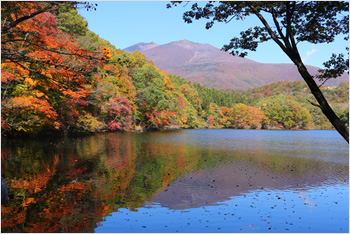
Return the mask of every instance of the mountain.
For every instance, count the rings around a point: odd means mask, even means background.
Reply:
[[[144,54],[146,58],[153,61],[155,65],[169,74],[173,74],[183,77],[192,82],[196,82],[210,88],[214,88],[223,90],[230,89],[248,89],[257,87],[275,82],[286,80],[303,80],[294,64],[282,64],[261,63],[248,59],[234,56],[208,44],[197,43],[186,40],[182,40],[160,45],[153,43],[139,43],[124,49],[124,51],[131,53],[137,49]],[[348,76],[344,75],[334,80],[328,80],[326,86],[336,86],[342,82],[348,82]],[[311,66],[306,66],[312,75],[316,74],[319,68]]]
[[[159,46],[159,45],[153,42],[149,43],[139,43],[129,47],[128,46],[128,50],[133,52],[134,51],[136,50],[141,51],[145,51],[145,50],[153,48]]]

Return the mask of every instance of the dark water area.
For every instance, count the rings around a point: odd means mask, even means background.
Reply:
[[[2,140],[1,151],[1,173],[9,192],[9,203],[1,205],[1,232],[147,232],[160,233],[191,232],[195,233],[240,232],[289,232],[316,233],[349,232],[349,146],[336,131],[326,130],[292,131],[275,130],[185,130],[144,133],[106,133],[83,137],[66,137],[58,139],[24,140]]]

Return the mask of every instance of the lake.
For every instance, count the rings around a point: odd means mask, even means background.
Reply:
[[[82,137],[64,137],[57,139],[15,139],[2,141],[1,161],[3,179],[9,190],[9,203],[2,205],[2,232],[145,232],[160,233],[191,232],[195,233],[238,232],[313,232],[321,233],[349,232],[349,146],[336,131],[328,130],[289,131],[281,130],[256,130],[204,129],[202,130],[184,130],[142,133],[104,133]]]

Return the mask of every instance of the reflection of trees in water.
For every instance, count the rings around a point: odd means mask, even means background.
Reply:
[[[2,146],[2,171],[10,192],[10,203],[2,206],[2,232],[92,232],[96,226],[107,214],[122,208],[128,208],[135,211],[147,201],[158,199],[164,204],[170,205],[171,201],[179,201],[177,196],[182,196],[182,200],[194,203],[199,202],[214,203],[245,191],[249,191],[258,187],[281,188],[294,183],[302,184],[304,179],[312,185],[323,182],[335,172],[348,181],[346,174],[348,167],[319,161],[285,157],[274,157],[256,153],[250,155],[212,149],[201,149],[186,143],[176,145],[156,140],[168,133],[158,133],[143,135],[128,133],[106,133],[87,137],[73,138],[63,138],[55,141],[45,140],[34,140],[27,142],[18,140],[5,142]],[[171,197],[170,192],[161,192],[166,190],[174,190],[175,194]],[[179,133],[176,137],[183,136]],[[190,205],[180,204],[185,207]]]
[[[26,145],[17,140],[16,142],[6,142],[7,147],[12,148],[11,153],[5,156],[2,162],[2,171],[4,174],[9,188],[10,198],[9,204],[2,206],[2,231],[7,232],[65,232],[92,231],[94,226],[91,226],[101,219],[92,213],[102,214],[100,207],[103,205],[101,201],[92,199],[92,186],[85,181],[81,181],[80,178],[89,171],[89,164],[81,163],[80,159],[73,148],[70,147],[66,148],[67,144],[59,141],[55,147],[51,146],[56,143],[44,142],[46,141],[31,143]],[[16,164],[16,168],[11,167]]]
[[[133,134],[126,134],[113,133],[109,134],[98,134],[94,136],[79,138],[64,138],[53,142],[42,140],[32,141],[28,143],[19,141],[9,141],[3,144],[2,157],[2,171],[9,189],[11,199],[9,204],[2,206],[2,230],[6,232],[91,232],[107,213],[126,207],[132,210],[142,206],[145,201],[151,199],[154,194],[179,176],[194,167],[196,163],[193,156],[189,156],[186,147],[171,147],[165,144],[139,143],[133,138]]]

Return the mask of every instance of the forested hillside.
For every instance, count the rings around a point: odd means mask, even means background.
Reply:
[[[330,123],[322,113],[319,107],[312,104],[317,102],[303,81],[283,81],[244,91],[237,90],[229,92],[246,100],[248,105],[261,106],[265,102],[270,102],[274,100],[281,104],[285,102],[283,99],[287,98],[296,102],[303,108],[305,108],[310,113],[314,124],[313,128],[320,129],[331,129],[332,127]],[[336,87],[329,87],[325,86],[321,87],[323,93],[337,114],[348,127],[349,111],[349,83],[341,83]]]
[[[43,133],[87,133],[105,131],[138,131],[167,128],[204,128],[208,127],[286,129],[330,128],[330,125],[319,109],[311,104],[312,99],[301,82],[289,82],[274,84],[247,91],[234,91],[230,93],[207,88],[198,84],[193,84],[180,77],[168,75],[145,58],[140,52],[136,51],[131,54],[117,48],[87,29],[87,22],[79,15],[71,2],[2,2],[2,36],[1,103],[2,107],[1,120],[2,136],[33,135]],[[325,91],[329,99],[336,107],[338,112],[347,123],[348,117],[348,84],[341,84],[339,87]],[[46,12],[28,18],[24,17],[45,9],[51,9],[50,13]]]

